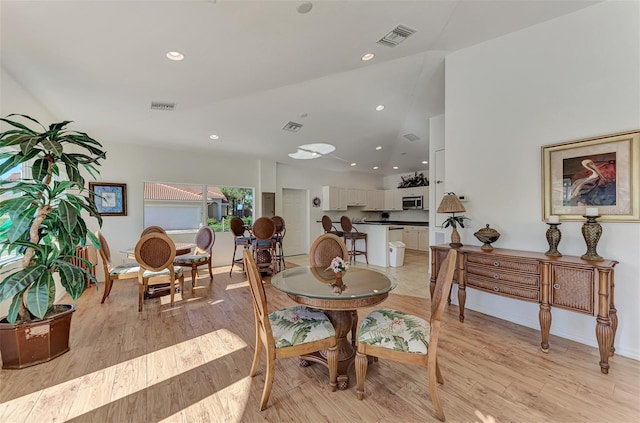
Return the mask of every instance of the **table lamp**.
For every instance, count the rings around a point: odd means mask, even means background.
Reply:
[[[457,230],[457,226],[459,223],[461,227],[465,227],[463,225],[464,216],[455,216],[455,213],[461,213],[467,211],[456,194],[452,192],[445,193],[437,210],[438,213],[449,213],[453,214],[442,223],[444,228],[450,226],[452,227],[451,238],[451,242],[449,245],[454,248],[460,247],[463,245],[460,241],[460,236]]]

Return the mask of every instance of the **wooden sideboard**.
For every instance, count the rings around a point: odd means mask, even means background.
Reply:
[[[539,317],[541,336],[541,348],[546,354],[549,350],[549,335],[551,324],[551,306],[590,315],[596,315],[596,336],[599,348],[601,372],[607,374],[609,367],[608,359],[615,351],[613,346],[618,322],[614,299],[614,267],[618,262],[614,260],[587,261],[575,256],[549,257],[542,253],[507,249],[495,249],[486,251],[474,246],[458,247],[458,258],[454,281],[458,284],[459,320],[463,322],[466,297],[466,286],[489,293],[540,304]],[[430,289],[433,294],[438,272],[450,248],[448,244],[431,246],[431,270]]]

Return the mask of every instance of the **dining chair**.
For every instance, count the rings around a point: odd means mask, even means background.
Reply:
[[[114,266],[112,262],[110,250],[107,241],[99,230],[94,233],[98,239],[100,244],[99,253],[102,260],[105,280],[105,285],[103,295],[100,303],[103,304],[109,295],[115,280],[120,280],[133,279],[137,278],[139,267],[138,263],[128,263]]]
[[[364,255],[367,264],[368,264],[367,247],[367,240],[368,238],[366,233],[359,232],[356,228],[353,227],[351,219],[347,216],[342,215],[340,221],[341,227],[343,231],[343,235],[345,242],[350,241],[350,246],[348,243],[349,257],[349,263],[352,259],[355,265],[357,255]],[[355,247],[358,240],[364,240],[364,250],[359,250]]]
[[[340,257],[346,262],[349,258],[348,251],[343,239],[333,234],[327,233],[321,235],[315,239],[311,246],[309,254],[310,264],[311,267],[320,267],[325,268],[329,267],[333,258]]]
[[[239,264],[244,266],[242,257],[238,259],[236,257],[236,253],[238,246],[242,246],[244,249],[248,249],[251,245],[251,236],[246,236],[246,230],[244,222],[241,218],[237,217],[233,217],[230,222],[230,229],[234,236],[234,249],[232,259],[231,268],[229,274],[231,276],[234,264]]]
[[[179,282],[181,292],[184,292],[184,279],[182,267],[173,265],[175,258],[176,251],[175,244],[167,235],[159,233],[150,233],[140,238],[135,248],[135,256],[136,260],[140,266],[137,274],[139,287],[138,294],[139,304],[138,311],[141,312],[143,307],[144,295],[150,285],[169,285],[171,306],[174,306],[175,288],[175,282]]]
[[[335,391],[337,387],[337,375],[338,353],[334,327],[325,314],[320,311],[301,306],[293,306],[268,313],[266,294],[257,266],[249,250],[244,250],[243,255],[253,300],[253,305],[256,328],[255,352],[249,376],[254,377],[257,373],[263,347],[266,355],[266,364],[265,383],[260,405],[261,412],[266,408],[271,393],[275,369],[275,360],[283,358],[299,356],[326,349],[327,365],[329,372],[329,384],[331,391]]]
[[[286,227],[284,219],[280,216],[273,216],[272,219],[274,222],[276,227],[275,232],[273,239],[275,243],[276,258],[275,258],[278,271],[285,269],[285,263],[283,247],[283,242],[286,232]]]
[[[199,266],[208,265],[210,280],[213,281],[212,264],[212,249],[215,242],[215,233],[211,227],[207,226],[202,226],[196,234],[195,241],[196,246],[193,254],[187,254],[176,256],[173,264],[178,266],[191,267],[191,275],[192,287],[194,287],[197,279]]]
[[[343,231],[339,231],[333,224],[332,220],[331,219],[328,215],[323,215],[322,219],[321,220],[324,232],[329,233],[342,237],[344,236],[344,232]]]
[[[254,223],[251,231],[254,238],[251,242],[254,258],[261,273],[264,272],[276,273],[275,259],[276,259],[275,243],[273,239],[276,227],[275,223],[270,217],[259,217]]]
[[[159,226],[149,226],[149,227],[144,228],[140,235],[140,237],[141,237],[150,233],[159,233],[166,234],[166,233],[165,229]]]
[[[443,262],[440,269],[431,301],[431,316],[429,322],[419,317],[401,311],[389,309],[377,309],[368,314],[363,321],[358,334],[358,344],[355,362],[357,383],[357,397],[361,400],[364,396],[364,386],[368,363],[367,356],[371,356],[409,364],[414,364],[427,368],[429,391],[438,419],[444,422],[445,416],[439,399],[437,383],[443,384],[444,380],[438,367],[437,352],[442,317],[452,283],[456,262],[457,251],[451,248],[446,258]]]

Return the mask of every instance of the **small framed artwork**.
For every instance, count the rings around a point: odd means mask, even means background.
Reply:
[[[103,216],[127,216],[126,201],[126,184],[99,182],[89,182],[90,196],[94,199],[98,212]]]
[[[558,216],[560,220],[581,220],[585,214],[600,216],[600,221],[640,221],[640,131],[634,131],[546,146],[542,146],[543,198],[543,219],[547,220],[551,215]]]

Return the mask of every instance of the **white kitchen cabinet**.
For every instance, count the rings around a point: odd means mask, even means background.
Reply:
[[[392,189],[384,191],[384,210],[391,211],[402,210],[402,193],[400,189]]]
[[[403,241],[405,244],[407,249],[422,251],[429,251],[429,238],[428,227],[422,226],[405,226],[403,233]]]
[[[367,200],[367,190],[363,189],[351,188],[347,188],[347,198],[346,202],[347,206],[366,206]]]
[[[385,210],[385,190],[367,190],[366,195],[367,193],[367,198],[366,205],[364,208],[365,211],[381,211]]]
[[[326,211],[333,211],[331,210],[342,211],[347,210],[347,188],[328,186],[323,186],[323,210]]]
[[[420,251],[428,252],[429,250],[429,232],[428,227],[419,227],[418,232],[417,230],[418,236],[418,245],[417,249]]]

